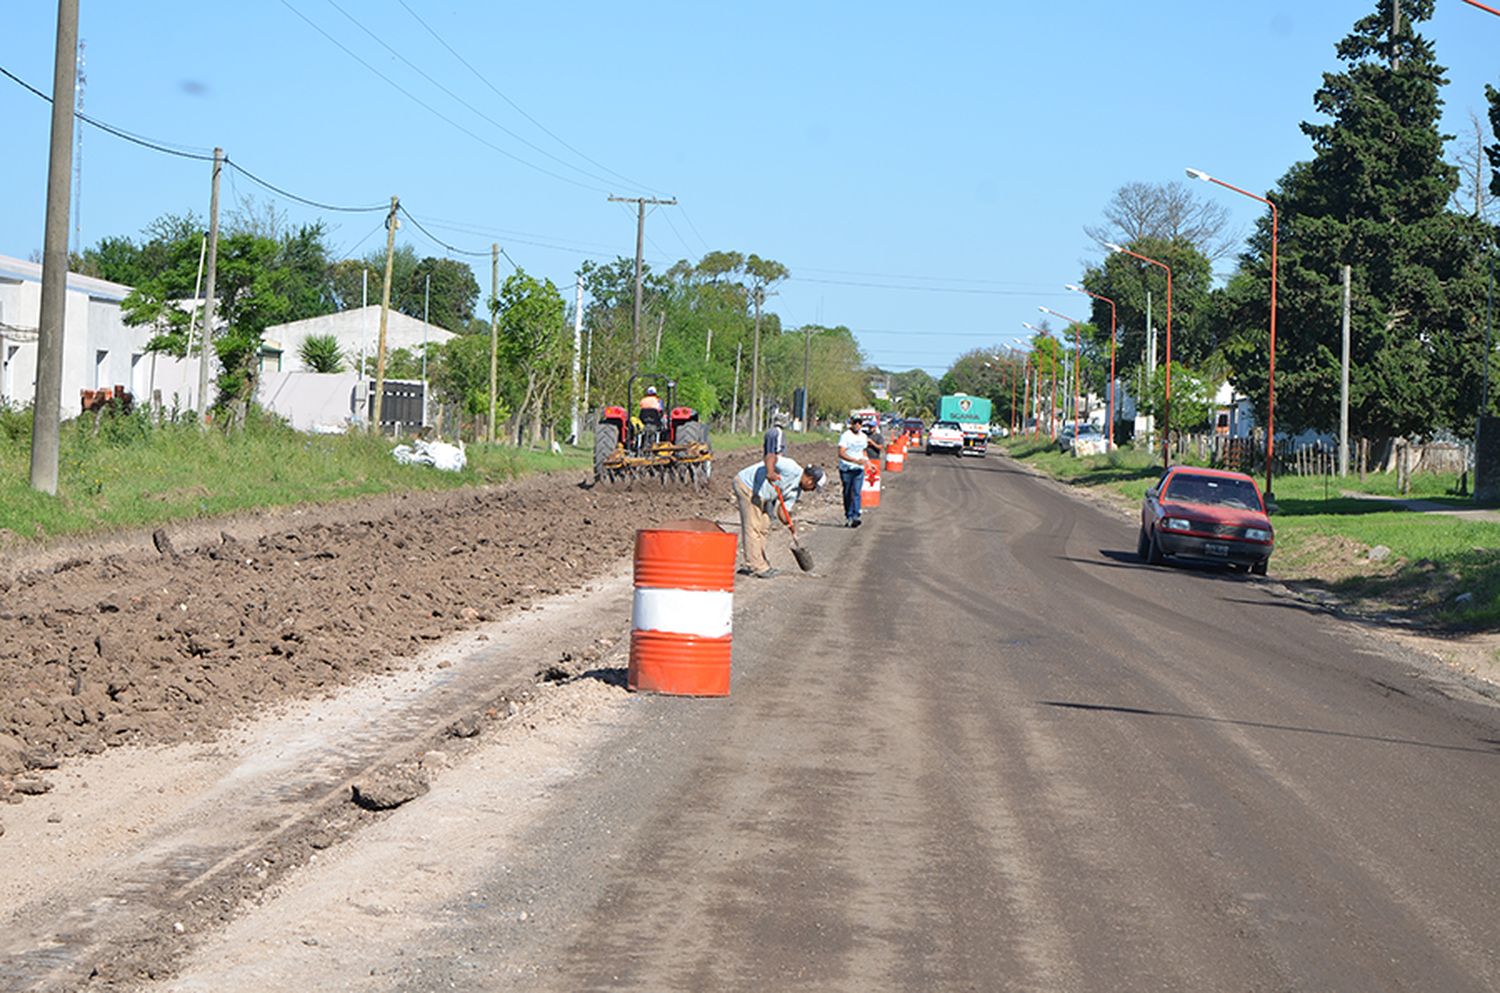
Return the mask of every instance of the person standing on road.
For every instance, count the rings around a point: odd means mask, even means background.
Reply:
[[[790,511],[802,493],[822,488],[827,481],[823,470],[815,465],[804,468],[788,457],[780,456],[775,466],[780,482],[769,482],[766,465],[762,462],[754,463],[737,473],[733,485],[741,517],[743,563],[739,572],[762,578],[778,576],[779,571],[771,566],[766,555],[766,540],[770,532],[773,512],[786,526],[791,527]]]
[[[763,440],[763,460],[767,470],[767,479],[772,482],[779,482],[781,477],[776,469],[776,462],[786,451],[785,427],[788,421],[787,415],[779,412],[773,415],[772,425],[765,433]]]
[[[851,417],[845,430],[839,438],[839,472],[842,485],[846,527],[857,528],[861,523],[861,498],[869,441],[862,429],[861,421],[856,417]]]

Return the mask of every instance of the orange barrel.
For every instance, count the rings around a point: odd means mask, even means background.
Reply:
[[[730,687],[732,603],[737,536],[705,521],[676,523],[700,526],[701,531],[669,528],[639,530],[635,546],[631,649],[628,668],[628,688],[633,691],[692,696],[728,696]]]
[[[899,473],[904,471],[904,465],[906,449],[906,441],[904,435],[887,448],[884,468],[886,472]]]
[[[881,472],[878,462],[872,460],[865,463],[865,479],[861,493],[861,509],[867,509],[880,506]]]

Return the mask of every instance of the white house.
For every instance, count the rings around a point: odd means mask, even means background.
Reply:
[[[300,349],[307,336],[332,335],[338,342],[347,368],[356,369],[361,355],[371,359],[376,353],[379,333],[380,305],[372,305],[270,327],[265,332],[267,363],[262,372],[283,371],[308,371],[300,358]],[[439,344],[455,337],[452,332],[410,317],[392,309],[387,316],[387,352],[405,348],[419,355],[424,344]],[[274,356],[278,348],[281,352],[280,369],[276,368]]]

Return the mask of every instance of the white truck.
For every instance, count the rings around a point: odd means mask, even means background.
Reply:
[[[942,420],[934,423],[929,430],[925,452],[929,456],[937,452],[961,455],[964,449],[964,429],[957,421]]]

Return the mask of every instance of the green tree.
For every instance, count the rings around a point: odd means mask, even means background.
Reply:
[[[1403,0],[1401,27],[1392,35],[1392,0],[1378,0],[1374,12],[1361,19],[1336,49],[1343,71],[1325,74],[1314,104],[1325,120],[1301,125],[1313,144],[1314,158],[1292,166],[1269,196],[1280,205],[1281,224],[1276,393],[1277,426],[1330,428],[1337,423],[1340,373],[1341,267],[1352,266],[1351,422],[1356,433],[1379,439],[1446,429],[1470,431],[1482,367],[1483,277],[1480,249],[1488,235],[1483,223],[1448,209],[1459,180],[1456,169],[1443,159],[1445,137],[1438,129],[1445,70],[1436,63],[1433,45],[1414,28],[1432,15],[1433,0]],[[1266,328],[1270,220],[1263,217],[1238,276],[1226,287],[1222,310],[1236,385],[1254,399],[1264,418],[1269,355]]]
[[[429,319],[436,326],[456,332],[464,331],[473,318],[481,290],[471,268],[467,263],[444,258],[419,257],[411,245],[397,245],[392,256],[392,309],[421,321],[428,302],[425,293],[429,275],[431,280]],[[339,310],[355,309],[363,304],[365,276],[368,272],[368,290],[370,305],[377,305],[381,301],[385,254],[380,248],[359,259],[345,259],[333,264],[329,276],[332,294]]]
[[[527,439],[533,446],[540,441],[544,428],[551,427],[555,415],[566,403],[570,395],[572,335],[565,332],[565,306],[561,294],[550,280],[539,281],[519,268],[502,283],[498,302],[501,359],[514,386],[513,427],[517,444]]]
[[[1167,309],[1166,274],[1160,267],[1141,262],[1122,253],[1111,252],[1101,265],[1087,270],[1081,282],[1088,291],[1117,301],[1117,369],[1122,378],[1144,361],[1147,349],[1146,312],[1149,291],[1152,323],[1158,332],[1157,362],[1165,362],[1165,329]],[[1148,238],[1126,243],[1126,248],[1169,265],[1173,274],[1172,316],[1173,359],[1196,365],[1222,345],[1224,336],[1207,316],[1212,280],[1211,260],[1186,240],[1163,240]],[[1108,302],[1092,300],[1090,323],[1097,329],[1092,336],[1096,349],[1101,341],[1106,349],[1111,316]]]

